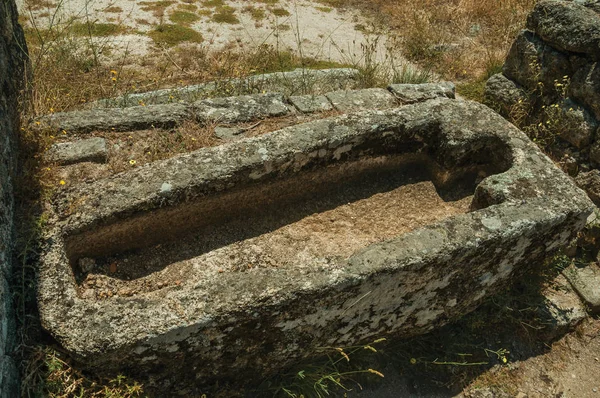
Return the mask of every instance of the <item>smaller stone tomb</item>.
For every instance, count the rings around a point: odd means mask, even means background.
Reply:
[[[186,384],[228,377],[256,379],[311,354],[320,346],[344,346],[392,334],[410,336],[428,331],[473,310],[482,299],[507,284],[509,278],[567,242],[584,225],[593,205],[523,133],[481,104],[446,99],[438,99],[384,111],[366,111],[301,124],[261,136],[198,151],[151,164],[96,182],[66,189],[55,197],[40,271],[39,308],[43,325],[73,356],[91,370],[102,372],[125,370],[153,380],[176,379]]]

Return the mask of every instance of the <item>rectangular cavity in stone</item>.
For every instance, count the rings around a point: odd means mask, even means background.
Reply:
[[[102,232],[71,238],[71,256],[84,297],[99,297],[88,290],[113,294],[129,295],[175,285],[185,279],[186,285],[215,272],[244,272],[254,268],[309,267],[335,266],[336,260],[345,260],[357,250],[456,214],[468,212],[473,192],[459,185],[454,189],[436,188],[433,181],[441,168],[423,156],[381,156],[328,167],[291,178],[215,196],[196,204],[172,211],[156,212],[145,223],[140,219],[110,228],[120,237],[108,240],[119,243],[111,246]],[[121,244],[127,241],[127,234],[136,238],[129,243],[142,250],[130,250]]]

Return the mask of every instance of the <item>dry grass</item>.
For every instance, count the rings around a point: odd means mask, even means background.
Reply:
[[[457,80],[474,80],[479,79],[504,61],[505,56],[518,31],[523,28],[528,13],[537,0],[425,0],[418,2],[387,0],[355,0],[352,4],[356,4],[374,17],[378,24],[393,35],[397,35],[406,56],[424,65],[433,66],[434,70],[446,79]],[[320,2],[336,5],[334,0]]]

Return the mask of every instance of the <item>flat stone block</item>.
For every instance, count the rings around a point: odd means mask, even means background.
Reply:
[[[544,297],[545,305],[544,309],[550,316],[553,322],[550,326],[550,337],[557,337],[562,335],[573,329],[578,324],[587,317],[585,307],[581,300],[564,276],[565,275],[559,274],[542,293]]]
[[[318,94],[341,89],[351,89],[356,86],[360,72],[351,68],[335,68],[318,70],[314,69],[299,69],[292,71],[278,72],[256,75],[243,78],[227,79],[189,86],[154,91],[142,93],[134,93],[114,98],[104,99],[88,104],[88,108],[111,107],[124,107],[137,106],[142,102],[147,105],[152,104],[191,102],[211,97],[217,97],[253,94],[265,92],[277,92],[285,95]]]
[[[591,263],[583,267],[572,265],[565,269],[564,274],[574,288],[595,315],[596,314],[600,313],[600,267],[595,263]]]
[[[366,89],[349,91],[341,90],[327,93],[326,96],[336,109],[343,112],[370,109],[383,109],[392,107],[398,105],[393,95],[388,90],[377,88],[370,88]]]
[[[217,137],[223,140],[229,141],[230,140],[240,139],[244,137],[240,136],[240,134],[242,134],[244,130],[243,130],[239,128],[232,127],[234,128],[226,127],[221,127],[217,126],[219,127],[215,127],[214,132]]]
[[[450,82],[441,82],[439,83],[409,84],[393,84],[388,87],[388,89],[402,104],[409,104],[441,97],[455,99],[455,85]]]
[[[291,104],[295,106],[300,112],[305,113],[310,113],[326,111],[332,110],[333,106],[326,96],[322,95],[315,96],[311,95],[305,95],[303,96],[292,96],[288,98]]]
[[[59,143],[53,145],[49,150],[46,155],[48,161],[57,163],[60,165],[65,165],[83,162],[91,162],[102,163],[106,162],[108,153],[106,145],[106,141],[104,138],[96,137],[95,138],[85,139],[71,142]]]
[[[182,104],[165,104],[163,105],[139,106],[127,108],[98,109],[57,113],[39,118],[30,127],[35,128],[47,128],[57,131],[64,130],[68,132],[113,131],[130,131],[155,127],[160,128],[167,128],[172,127],[191,117],[189,106]]]
[[[258,94],[221,98],[208,99],[193,103],[193,110],[197,120],[201,122],[234,123],[245,122],[262,118],[283,116],[289,113],[290,109],[285,104],[283,94],[268,93],[266,94]]]
[[[466,101],[436,99],[413,105],[326,118],[152,163],[105,179],[64,189],[53,200],[40,261],[38,300],[41,324],[83,367],[98,373],[120,371],[146,379],[191,385],[228,377],[253,380],[280,371],[324,346],[347,346],[389,335],[412,336],[432,330],[475,309],[484,298],[506,287],[513,277],[569,242],[585,225],[594,204],[522,132],[483,105]]]

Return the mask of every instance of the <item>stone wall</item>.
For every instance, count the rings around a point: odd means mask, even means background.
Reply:
[[[23,81],[24,59],[22,55],[26,51],[22,30],[17,21],[16,7],[13,0],[0,0],[0,7],[0,397],[18,397],[18,372],[15,362],[11,356],[11,352],[14,348],[14,340],[15,326],[9,280],[12,272],[13,209],[14,201],[13,196],[14,180],[16,173],[16,157],[18,122],[17,103],[17,97]]]
[[[520,125],[530,127],[530,136],[549,145],[549,149],[569,174],[588,181],[592,175],[600,182],[600,173],[592,170],[600,168],[600,63],[600,0],[543,0],[538,3],[528,17],[526,28],[518,35],[509,52],[501,74],[494,75],[488,82],[486,88],[486,102]]]

